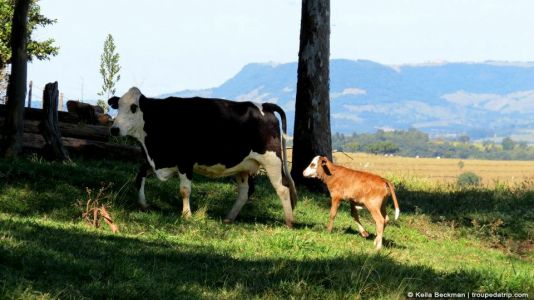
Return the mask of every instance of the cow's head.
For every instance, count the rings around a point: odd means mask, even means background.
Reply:
[[[108,104],[114,109],[119,109],[110,131],[113,136],[124,136],[129,135],[142,140],[144,123],[143,114],[139,107],[140,100],[143,96],[138,88],[133,87],[121,97],[113,97],[108,100]]]
[[[303,171],[303,175],[304,177],[313,178],[321,178],[325,175],[329,176],[332,175],[330,169],[329,165],[331,164],[326,156],[317,156],[312,159],[312,160],[308,167]]]

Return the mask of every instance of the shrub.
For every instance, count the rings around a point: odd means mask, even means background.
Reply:
[[[465,172],[461,174],[460,174],[457,179],[457,184],[462,187],[471,186],[476,186],[480,184],[482,178],[474,173],[475,172]]]

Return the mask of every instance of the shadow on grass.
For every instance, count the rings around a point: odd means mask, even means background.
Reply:
[[[41,215],[46,214],[57,220],[68,221],[74,217],[78,217],[80,209],[76,206],[79,201],[85,203],[88,198],[86,189],[91,188],[94,196],[101,187],[111,185],[105,194],[111,197],[114,206],[132,212],[141,210],[137,203],[137,191],[133,182],[138,170],[138,164],[117,161],[97,160],[78,160],[74,166],[55,162],[37,161],[20,159],[15,161],[7,160],[0,160],[0,211],[21,216]],[[231,208],[237,197],[235,179],[231,177],[216,179],[208,179],[201,176],[194,176],[191,206],[193,213],[205,206],[207,217],[214,219],[223,219]],[[260,175],[253,200],[247,203],[236,221],[238,223],[246,223],[283,224],[282,209],[274,190],[266,178]],[[179,180],[174,178],[162,183],[152,175],[146,185],[146,194],[151,210],[165,216],[179,214],[182,209],[182,202],[178,192]]]
[[[68,220],[78,213],[75,205],[78,200],[87,199],[86,186],[95,190],[112,182],[111,192],[115,194],[114,204],[128,211],[138,211],[137,196],[133,181],[138,169],[138,164],[105,160],[79,160],[76,165],[68,165],[21,159],[17,161],[0,160],[0,211],[22,215],[52,214],[55,219]],[[479,188],[457,190],[420,191],[408,190],[401,184],[397,184],[397,193],[402,213],[428,215],[433,222],[440,223],[444,222],[456,227],[481,228],[488,234],[494,234],[519,240],[532,239],[534,230],[534,191],[526,189],[513,191],[506,188],[485,189]],[[223,219],[232,206],[237,196],[235,181],[232,177],[214,180],[197,176],[193,179],[192,208],[194,212],[205,206],[207,217],[214,219]],[[256,191],[252,198],[245,206],[236,220],[237,223],[283,224],[282,209],[280,202],[268,180],[263,175],[256,178]],[[164,215],[174,214],[181,212],[182,202],[178,194],[178,182],[175,178],[167,182],[159,182],[153,176],[146,185],[147,198],[153,209]],[[317,205],[328,210],[330,205],[327,195],[311,193],[305,188],[299,188],[299,194],[317,201]],[[296,228],[306,227],[323,224],[324,220],[318,220],[316,224],[299,223],[297,218]],[[16,197],[19,201],[9,201]],[[388,206],[392,207],[389,199]]]
[[[467,227],[482,231],[487,234],[520,240],[534,238],[534,198],[534,190],[528,188],[516,190],[506,187],[498,187],[493,189],[483,188],[471,188],[437,191],[410,191],[399,185],[397,191],[401,211],[411,213],[428,215],[434,223],[445,223],[453,227]]]
[[[518,189],[513,189],[506,186],[500,186],[491,189],[480,187],[462,188],[464,189],[442,187],[429,191],[407,189],[402,183],[396,185],[396,192],[401,212],[401,221],[403,214],[427,215],[433,223],[438,223],[457,228],[461,227],[475,229],[484,235],[502,238],[509,238],[517,240],[534,240],[534,190],[530,187],[525,187]],[[329,202],[322,200],[330,197],[326,194],[313,194],[304,188],[299,191],[321,200],[317,201],[321,207],[330,208]],[[387,204],[390,215],[393,210],[392,197],[388,197]],[[387,226],[398,226],[396,221]]]
[[[201,298],[223,296],[227,298],[274,297],[320,298],[329,295],[334,298],[353,298],[359,294],[364,298],[374,298],[398,294],[402,299],[407,291],[475,291],[485,284],[492,283],[494,288],[510,289],[500,286],[498,275],[483,274],[473,271],[459,271],[452,273],[441,273],[424,266],[411,266],[399,263],[385,255],[362,255],[320,260],[238,259],[209,247],[201,247],[159,239],[148,241],[130,237],[102,235],[73,229],[65,229],[40,225],[33,222],[10,221],[0,221],[0,227],[7,242],[0,243],[0,292],[8,297],[20,297],[21,293],[44,294],[61,298],[143,298],[166,299]]]
[[[94,161],[77,160],[75,164],[65,164],[56,162],[34,161],[25,159],[11,160],[1,159],[0,164],[0,211],[26,216],[30,215],[53,214],[56,219],[69,220],[76,210],[75,206],[78,200],[87,200],[87,193],[86,188],[91,188],[95,194],[100,188],[112,184],[109,190],[118,191],[131,185],[132,179],[131,174],[135,174],[137,168],[135,164],[121,163],[106,160]],[[18,201],[10,201],[15,198]],[[130,189],[129,193],[134,192]]]

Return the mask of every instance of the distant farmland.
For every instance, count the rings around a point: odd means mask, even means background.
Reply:
[[[494,186],[497,182],[510,185],[527,184],[534,185],[534,161],[505,161],[460,159],[391,157],[361,153],[346,153],[338,152],[333,154],[335,162],[351,168],[373,172],[388,177],[415,178],[432,182],[447,183],[454,183],[459,175],[464,172],[471,171],[482,177],[482,184],[490,186]]]

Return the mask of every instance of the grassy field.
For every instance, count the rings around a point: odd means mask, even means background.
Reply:
[[[530,184],[509,186],[502,184],[496,186],[461,189],[454,186],[399,176],[390,178],[395,182],[401,210],[400,220],[390,222],[385,232],[385,247],[380,253],[373,250],[373,241],[359,236],[346,204],[341,207],[332,234],[325,231],[329,208],[329,197],[299,189],[300,200],[295,212],[297,223],[294,229],[285,228],[281,204],[265,178],[258,176],[256,194],[245,206],[234,224],[224,225],[222,220],[236,197],[234,179],[210,180],[199,177],[194,179],[192,199],[193,218],[182,219],[177,178],[162,183],[151,177],[147,184],[147,199],[156,208],[149,212],[138,211],[136,204],[136,192],[131,184],[138,166],[122,162],[76,160],[75,165],[46,162],[34,156],[16,161],[0,160],[0,296],[9,299],[129,298],[146,299],[292,299],[404,299],[409,292],[489,292],[528,293],[531,298],[534,294],[534,188]],[[100,201],[106,204],[120,231],[114,235],[107,227],[91,228],[81,217],[84,205],[102,187],[106,188]],[[371,234],[375,231],[369,214],[364,210],[361,214],[363,223]],[[395,174],[392,166],[384,175]]]
[[[439,184],[446,183],[455,183],[458,176],[464,172],[470,171],[482,177],[482,184],[492,187],[499,184],[512,185],[523,185],[529,181],[534,187],[534,161],[504,161],[486,160],[430,158],[388,157],[363,153],[345,153],[339,152],[334,154],[334,158],[336,162],[353,168],[377,173],[387,177],[400,177],[408,180],[414,178],[420,181],[426,181]]]

